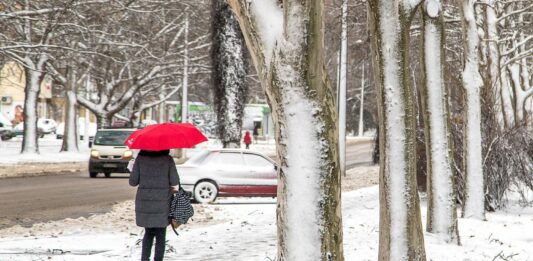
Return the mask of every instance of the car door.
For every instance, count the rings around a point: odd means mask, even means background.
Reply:
[[[249,183],[255,187],[249,190],[251,195],[262,196],[275,196],[277,192],[277,171],[274,164],[271,161],[260,155],[252,153],[244,153],[243,156],[246,164],[246,168],[249,172]]]
[[[213,178],[218,185],[220,194],[233,195],[242,195],[246,194],[246,186],[248,186],[249,172],[246,170],[244,161],[240,152],[219,152],[212,152],[207,159],[207,171],[211,172]]]

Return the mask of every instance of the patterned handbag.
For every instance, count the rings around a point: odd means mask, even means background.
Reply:
[[[191,197],[191,193],[184,190],[180,184],[178,192],[174,193],[171,200],[170,205],[169,220],[174,232],[178,235],[175,229],[181,225],[187,223],[190,218],[194,215],[194,210],[192,206],[190,201]]]

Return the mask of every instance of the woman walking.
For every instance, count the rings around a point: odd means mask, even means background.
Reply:
[[[245,145],[246,145],[246,149],[249,149],[249,147],[251,143],[251,138],[250,133],[251,132],[247,131],[246,130],[245,135],[243,140]]]
[[[155,246],[154,261],[158,261],[163,260],[165,249],[166,228],[169,223],[168,217],[169,213],[169,203],[172,195],[171,186],[178,186],[178,175],[174,161],[169,154],[169,150],[155,151],[141,150],[135,160],[129,182],[131,186],[139,186],[137,192],[135,202],[136,224],[146,229],[142,243],[142,250],[141,261],[146,261],[150,260],[152,246],[155,237]]]

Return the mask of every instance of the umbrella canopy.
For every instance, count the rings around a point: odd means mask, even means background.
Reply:
[[[131,149],[139,149],[157,151],[178,148],[192,148],[193,146],[202,142],[207,141],[207,139],[194,125],[187,123],[164,123],[158,124],[150,125],[133,133],[125,140],[125,144]]]

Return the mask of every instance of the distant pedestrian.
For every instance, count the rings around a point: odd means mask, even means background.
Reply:
[[[174,161],[169,154],[169,150],[155,151],[141,150],[135,160],[129,182],[131,186],[139,186],[137,192],[135,202],[136,224],[141,227],[145,227],[145,233],[142,242],[142,248],[141,261],[148,261],[150,258],[152,245],[155,237],[155,247],[154,260],[157,261],[163,260],[165,249],[166,228],[169,224],[169,203],[172,195],[171,186],[178,186],[178,175]]]
[[[254,124],[253,135],[254,139],[254,143],[257,143],[257,141],[259,134],[259,126],[258,124]]]
[[[246,146],[246,150],[247,148],[248,150],[251,143],[251,139],[250,132],[248,131],[246,131],[244,136],[244,140],[243,140]]]

